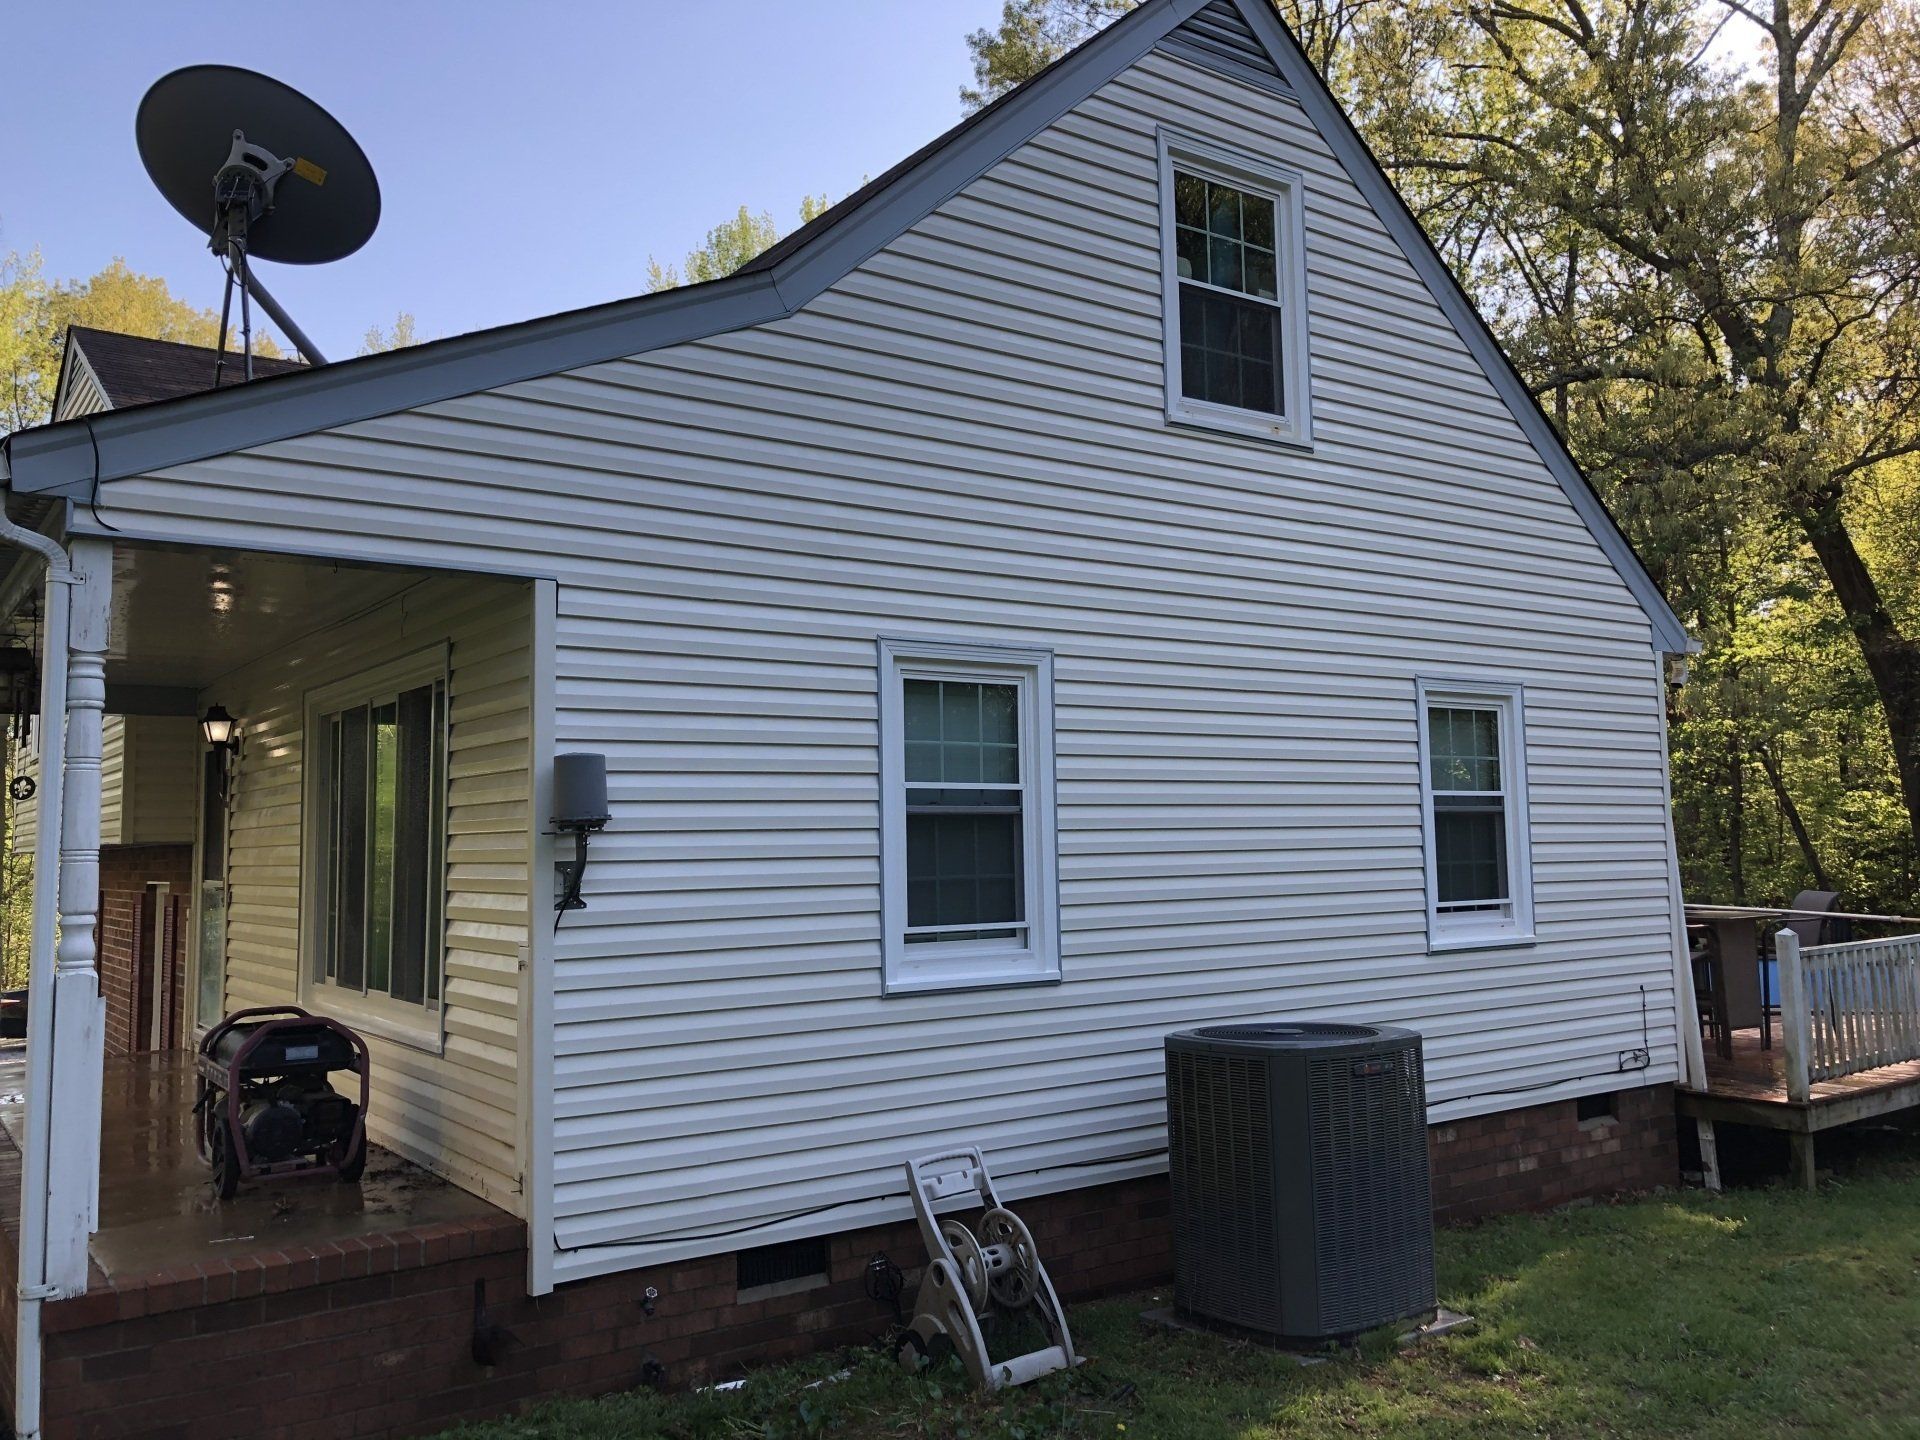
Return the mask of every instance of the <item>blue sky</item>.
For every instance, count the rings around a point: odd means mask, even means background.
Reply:
[[[329,267],[262,266],[262,277],[331,358],[354,354],[367,327],[407,310],[435,337],[640,293],[649,253],[673,262],[743,202],[793,229],[802,193],[846,194],[959,119],[958,87],[971,78],[963,34],[997,19],[999,0],[583,0],[538,4],[505,0],[188,4],[181,0],[67,0],[19,7],[9,18],[6,75],[0,86],[0,252],[41,248],[49,277],[85,277],[121,254],[136,270],[165,276],[176,294],[208,307],[219,302],[219,271],[197,234],[153,191],[135,152],[132,117],[147,84],[179,65],[217,61],[265,71],[310,94],[354,131],[381,176],[384,209],[379,231],[359,254]]]

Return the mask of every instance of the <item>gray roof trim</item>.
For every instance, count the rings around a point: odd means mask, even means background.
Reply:
[[[17,492],[87,498],[102,483],[785,318],[1151,49],[1155,43],[1202,8],[1207,0],[1148,0],[1059,61],[1043,74],[956,127],[888,182],[848,198],[845,211],[770,266],[753,266],[720,280],[561,314],[185,397],[15,432],[0,455],[0,480]]]
[[[18,492],[87,497],[104,481],[165,468],[787,317],[1063,113],[1166,40],[1209,0],[1148,0],[1025,85],[960,125],[886,183],[848,198],[844,212],[767,265],[714,281],[213,391],[16,432],[0,452],[0,481]],[[1652,622],[1656,647],[1674,653],[1693,648],[1680,623],[1476,309],[1267,0],[1227,0],[1239,11],[1318,130],[1399,244]]]
[[[8,440],[4,477],[16,492],[89,497],[97,483],[178,465],[779,318],[787,315],[769,275],[722,280],[332,365],[262,378],[251,383],[16,432]]]
[[[1232,0],[1273,56],[1299,104],[1397,242],[1570,501],[1652,623],[1655,648],[1667,653],[1686,653],[1698,649],[1635,552],[1476,307],[1340,105],[1322,81],[1268,0]]]

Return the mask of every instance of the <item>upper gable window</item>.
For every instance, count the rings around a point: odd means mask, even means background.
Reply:
[[[1162,134],[1160,142],[1166,331],[1167,415],[1174,423],[1197,424],[1297,444],[1310,439],[1299,177],[1208,146]]]

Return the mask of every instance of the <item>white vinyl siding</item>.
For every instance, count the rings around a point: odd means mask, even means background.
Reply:
[[[200,758],[206,746],[197,720],[189,716],[125,716],[121,749],[123,756],[118,843],[132,845],[191,843],[194,837]],[[103,798],[107,782],[103,765]]]
[[[102,845],[141,845],[191,842],[193,835],[197,757],[202,744],[196,721],[184,716],[107,716],[102,717],[101,838]],[[12,846],[16,853],[32,853],[39,806],[37,796],[21,801],[7,801],[13,808]],[[33,744],[18,751],[14,773],[38,778],[37,728]]]
[[[67,368],[62,377],[62,390],[53,419],[63,420],[105,411],[113,408],[95,373],[83,354],[70,340],[67,352]]]
[[[224,1009],[291,1002],[338,1012],[345,1023],[361,1026],[373,1051],[372,1137],[515,1213],[523,1211],[519,1039],[532,824],[529,763],[530,612],[527,589],[504,581],[430,579],[349,622],[309,637],[295,651],[256,662],[209,687],[201,701],[223,704],[241,723],[241,749],[233,771],[228,868],[229,897]],[[429,1048],[395,1041],[324,988],[302,983],[300,968],[305,716],[309,695],[435,647],[444,658],[449,685],[446,946],[443,1014],[434,1023],[445,1039]]]
[[[905,1217],[899,1162],[942,1142],[981,1143],[1012,1197],[1155,1171],[1164,1135],[1162,1036],[1205,1020],[1297,1016],[1405,1023],[1423,1034],[1436,1121],[1616,1086],[1619,1050],[1649,1044],[1648,1084],[1674,1078],[1673,938],[1657,683],[1646,616],[1392,240],[1297,109],[1266,91],[1154,53],[987,172],[791,320],[355,424],[107,486],[113,523],[158,538],[547,575],[557,580],[555,747],[606,753],[614,823],[595,840],[585,899],[553,937],[555,1274],[573,1277]],[[1062,984],[896,997],[883,994],[877,636],[929,634],[1054,652]],[[1315,428],[1311,453],[1166,423],[1158,134],[1164,126],[1301,174]],[[1425,673],[1525,683],[1537,946],[1428,954],[1415,681]]]

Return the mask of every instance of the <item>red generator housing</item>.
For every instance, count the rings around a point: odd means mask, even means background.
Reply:
[[[213,1170],[215,1189],[222,1200],[233,1197],[242,1181],[292,1178],[330,1170],[343,1182],[358,1183],[366,1162],[365,1118],[369,1102],[370,1068],[368,1047],[361,1037],[339,1021],[293,1006],[247,1008],[227,1016],[204,1035],[197,1051],[196,1130],[199,1152]],[[335,1088],[331,1077],[342,1073],[358,1075],[358,1102]]]

